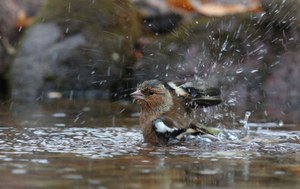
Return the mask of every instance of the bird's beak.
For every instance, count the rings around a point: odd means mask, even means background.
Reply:
[[[130,94],[132,98],[136,99],[137,100],[143,100],[145,97],[143,93],[139,90],[136,90],[136,91]]]

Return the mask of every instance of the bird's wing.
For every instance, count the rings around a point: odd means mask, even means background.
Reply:
[[[220,95],[221,93],[219,88],[209,83],[202,80],[194,80],[196,81],[187,82],[183,84],[178,84],[174,82],[169,82],[167,83],[167,87],[171,89],[175,92],[177,96],[181,97],[186,101],[184,102],[188,103],[191,108],[202,107],[212,106],[221,103],[221,99]]]
[[[181,140],[184,136],[189,135],[203,135],[203,136],[212,140],[217,140],[217,135],[221,132],[217,130],[206,126],[195,121],[194,121],[190,124],[188,128],[184,128],[172,127],[173,126],[167,124],[170,124],[169,120],[163,117],[162,117],[153,121],[153,126],[156,133],[158,137],[166,139],[173,138],[179,140]]]
[[[221,132],[215,129],[211,128],[210,128],[196,121],[194,121],[190,124],[188,128],[181,128],[177,126],[175,122],[171,119],[167,117],[161,116],[163,117],[158,118],[153,121],[153,126],[155,131],[159,138],[160,137],[166,139],[172,138],[180,140],[185,136],[188,135],[204,135],[204,136],[213,140],[216,140],[217,138],[216,136]]]
[[[155,131],[159,137],[167,138],[176,138],[176,136],[182,134],[180,133],[185,132],[185,129],[181,128],[178,126],[177,125],[175,121],[174,121],[170,118],[163,116],[161,116],[153,121],[153,126]]]

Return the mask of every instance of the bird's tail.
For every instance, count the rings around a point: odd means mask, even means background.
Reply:
[[[190,128],[192,128],[199,132],[199,134],[205,135],[207,134],[215,136],[217,136],[220,132],[219,130],[206,126],[205,125],[200,123],[196,121],[193,121],[190,126]]]
[[[182,138],[186,135],[204,135],[209,138],[213,139],[217,139],[217,135],[221,132],[219,130],[208,127],[196,121],[193,121],[188,128],[184,129],[181,129],[181,133],[176,136],[177,139],[181,139]]]

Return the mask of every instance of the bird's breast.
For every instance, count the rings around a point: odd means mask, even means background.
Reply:
[[[144,142],[151,143],[162,143],[161,139],[159,139],[155,132],[153,125],[153,121],[159,118],[159,114],[158,114],[154,112],[146,111],[148,112],[142,111],[141,110],[140,119],[140,124],[142,131],[143,136],[144,138]]]

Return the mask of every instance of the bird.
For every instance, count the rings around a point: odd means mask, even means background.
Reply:
[[[180,141],[187,135],[192,135],[205,134],[216,135],[217,131],[207,127],[195,120],[194,113],[196,109],[220,104],[222,100],[220,96],[221,93],[219,88],[209,84],[203,80],[196,80],[185,82],[178,82],[170,81],[164,82],[154,79],[152,80],[147,80],[137,85],[136,91],[130,94],[133,99],[136,100],[139,105],[141,110],[139,120],[144,140],[145,143],[160,144],[168,144],[171,138]]]

